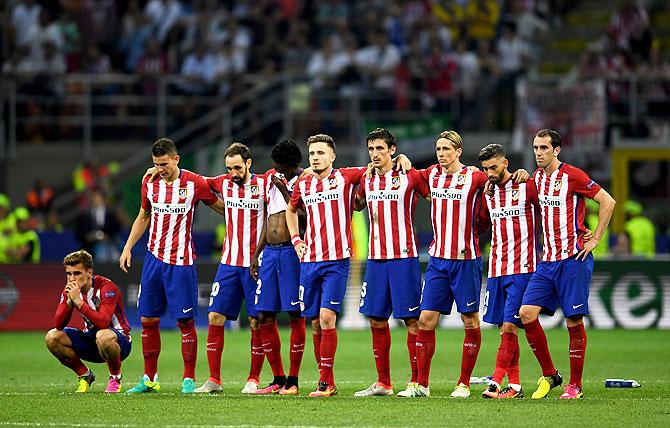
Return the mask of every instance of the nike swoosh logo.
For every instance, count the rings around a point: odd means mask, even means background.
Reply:
[[[516,319],[520,319],[520,316],[518,315],[514,315],[515,320]]]
[[[330,304],[335,305],[337,305],[341,303],[342,302],[336,301],[332,301],[331,299]]]
[[[187,309],[182,309],[183,314],[184,313],[187,313],[193,310],[193,308],[189,308]]]
[[[322,362],[324,360],[333,360],[333,358],[331,357],[329,358],[325,357],[321,357]]]
[[[187,337],[191,335],[191,333],[186,333],[182,334],[182,337]]]
[[[471,302],[466,304],[468,307],[473,305],[477,302],[475,301]]]
[[[209,342],[205,345],[210,346],[218,344],[216,342],[212,342],[212,343]]]
[[[413,311],[417,310],[419,307],[420,306],[415,306],[417,307],[411,307],[407,309],[411,312],[412,311]]]
[[[582,304],[578,304],[580,305],[572,305],[572,308],[575,309],[579,308],[580,307],[584,305]]]
[[[290,303],[292,306],[299,305],[300,302],[299,301],[295,302],[291,301]]]
[[[577,350],[570,349],[569,352],[572,353],[580,352],[583,350],[579,349],[575,349]]]

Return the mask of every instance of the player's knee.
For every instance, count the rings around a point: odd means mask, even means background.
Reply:
[[[419,329],[424,330],[433,330],[436,326],[439,319],[439,314],[436,315],[432,314],[422,313],[419,319],[418,324]]]
[[[65,333],[63,332],[58,330],[54,328],[54,329],[49,330],[45,336],[45,342],[46,346],[50,349],[54,349],[60,345],[60,341],[61,335]]]
[[[258,318],[259,323],[261,324],[265,324],[272,323],[276,321],[276,314],[275,314],[271,312],[260,312]]]
[[[257,317],[248,317],[248,320],[250,324],[251,329],[254,330],[258,329],[260,325],[259,320]]]
[[[318,317],[316,317],[311,320],[313,334],[318,335],[322,334],[321,333],[321,326],[320,321]]]
[[[515,324],[506,322],[502,324],[500,331],[504,334],[517,334],[517,327]]]
[[[219,313],[213,312],[209,312],[208,316],[208,320],[209,324],[214,325],[221,326],[225,324],[226,319],[225,315]]]
[[[583,316],[581,315],[577,315],[570,317],[566,318],[566,326],[569,327],[574,327],[579,325],[583,323]]]
[[[370,318],[369,320],[371,328],[386,328],[388,325],[388,320],[380,318]]]
[[[519,311],[519,315],[521,319],[523,324],[527,324],[536,320],[539,314],[535,308],[531,306],[524,305],[523,307],[522,305]]]
[[[104,349],[109,348],[116,340],[116,334],[111,331],[107,329],[105,330],[101,330],[96,333],[96,343],[99,349]]]
[[[471,313],[461,314],[461,318],[465,329],[472,329],[479,328],[480,325],[478,312],[475,312]]]

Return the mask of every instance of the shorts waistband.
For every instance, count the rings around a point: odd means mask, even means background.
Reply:
[[[291,247],[293,246],[291,242],[289,241],[285,241],[285,242],[273,244],[274,243],[267,243],[266,246],[274,248]]]

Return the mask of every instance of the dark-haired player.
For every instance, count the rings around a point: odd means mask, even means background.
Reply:
[[[181,331],[182,355],[184,365],[182,393],[193,393],[195,389],[195,368],[197,356],[197,334],[194,321],[197,311],[198,292],[195,265],[195,252],[192,242],[191,232],[195,208],[201,200],[219,213],[223,214],[223,204],[212,191],[202,176],[178,167],[180,158],[174,142],[166,138],[161,138],[152,145],[152,161],[161,179],[152,181],[148,175],[143,178],[141,191],[142,201],[139,213],[132,226],[130,233],[119,260],[120,267],[125,273],[131,265],[131,250],[149,226],[150,228],[147,250],[142,270],[141,283],[138,298],[138,311],[142,324],[142,345],[144,360],[144,373],[137,385],[126,392],[133,393],[156,392],[160,390],[157,373],[158,358],[161,348],[159,321],[167,309]]]
[[[302,155],[300,149],[293,139],[282,139],[272,148],[271,155],[275,167],[266,174],[266,184],[267,217],[251,263],[251,273],[257,280],[255,309],[258,313],[263,349],[273,372],[274,378],[270,385],[255,392],[259,394],[267,394],[294,395],[298,393],[298,377],[305,344],[305,319],[301,316],[299,295],[300,275],[300,262],[292,245],[285,214],[295,184],[304,171],[300,166]],[[278,312],[287,312],[289,316],[289,326],[291,330],[289,349],[289,357],[290,365],[288,379],[285,375],[281,355],[281,343],[277,326],[276,317]],[[262,252],[262,263],[259,264],[259,256]]]
[[[531,179],[523,183],[516,183],[511,179],[506,152],[500,144],[490,144],[482,149],[479,154],[479,159],[492,187],[491,193],[484,193],[486,205],[481,219],[492,231],[487,287],[482,310],[484,321],[499,326],[500,330],[501,340],[496,359],[496,366],[490,384],[483,393],[483,398],[523,398],[523,391],[520,384],[518,330],[521,325],[519,311],[524,293],[536,265],[535,234],[535,212],[538,206],[537,188]],[[501,390],[501,382],[507,373],[509,386]]]
[[[537,186],[543,233],[543,257],[529,283],[523,298],[520,314],[529,344],[542,368],[543,376],[538,379],[538,388],[531,396],[535,399],[546,397],[551,389],[562,384],[562,377],[553,365],[544,331],[538,319],[540,312],[553,315],[559,304],[563,311],[569,335],[570,381],[560,398],[569,399],[583,398],[582,376],[586,346],[586,335],[583,323],[583,316],[588,314],[589,287],[594,265],[591,251],[597,246],[609,223],[616,201],[583,171],[558,159],[562,144],[561,136],[555,131],[545,128],[538,132],[533,141],[533,149],[538,167],[533,176]],[[598,223],[591,239],[586,242],[585,209],[584,197],[591,198],[599,204]]]

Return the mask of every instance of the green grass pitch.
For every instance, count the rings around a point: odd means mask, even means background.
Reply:
[[[449,395],[458,377],[463,332],[458,330],[438,331],[437,348],[431,371],[431,397],[419,399],[381,398],[353,398],[353,392],[366,387],[376,379],[369,331],[340,331],[335,366],[335,377],[339,392],[336,397],[315,399],[307,396],[315,387],[318,376],[313,356],[310,329],[300,379],[301,391],[299,397],[265,396],[243,396],[240,392],[249,369],[249,331],[226,331],[222,370],[224,393],[210,396],[184,396],[179,393],[181,380],[181,362],[178,331],[163,332],[159,370],[162,389],[161,393],[135,396],[103,394],[107,373],[105,365],[90,365],[99,379],[88,394],[73,394],[75,375],[55,360],[44,347],[42,333],[0,333],[0,426],[127,427],[168,426],[180,427],[261,426],[323,427],[330,426],[523,426],[670,426],[670,331],[589,330],[583,401],[558,400],[559,391],[555,390],[544,400],[485,400],[480,397],[485,385],[473,385],[470,399],[450,399]],[[395,329],[392,334],[392,375],[396,391],[403,389],[409,375],[404,329]],[[474,375],[483,376],[492,373],[499,341],[496,330],[484,330],[481,350]],[[527,397],[533,392],[540,369],[521,334],[521,377]],[[139,331],[134,331],[134,350],[123,366],[124,390],[135,384],[143,369]],[[549,342],[557,366],[568,380],[567,331],[559,329],[548,331]],[[636,378],[643,386],[635,389],[605,389],[604,380],[609,377]],[[207,332],[199,331],[198,385],[208,376],[204,346]],[[262,374],[262,384],[271,381],[271,373],[266,361]],[[288,331],[282,332],[284,356],[287,352]]]

